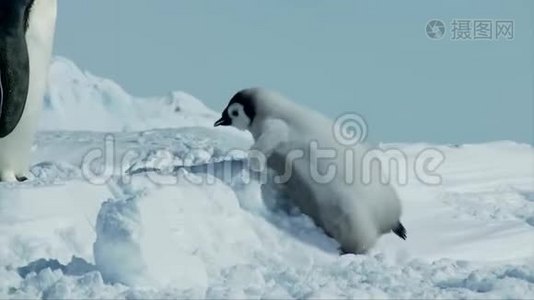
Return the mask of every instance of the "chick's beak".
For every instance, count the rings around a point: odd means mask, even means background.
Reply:
[[[230,125],[230,123],[226,118],[222,117],[214,123],[214,127],[221,126],[226,126]]]

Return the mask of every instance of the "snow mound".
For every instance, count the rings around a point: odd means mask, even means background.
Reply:
[[[171,92],[166,97],[138,98],[130,95],[114,82],[108,79],[103,79],[81,70],[70,60],[60,57],[55,57],[52,62],[49,75],[49,82],[40,126],[41,130],[109,131],[126,131],[162,128],[197,126],[212,126],[217,114],[208,108],[199,100],[184,92]]]
[[[173,198],[166,197],[132,198],[121,200],[112,199],[104,203],[97,218],[97,238],[94,244],[94,255],[96,266],[101,272],[105,281],[113,283],[122,283],[130,286],[147,287],[172,287],[185,290],[195,290],[196,298],[201,297],[207,285],[207,276],[204,261],[194,255],[196,250],[192,233],[182,226],[192,223],[182,221],[194,211],[184,211],[182,215],[171,215],[176,211],[174,201],[191,201],[189,197],[183,198],[183,194],[175,194]],[[197,197],[196,204],[204,198]]]

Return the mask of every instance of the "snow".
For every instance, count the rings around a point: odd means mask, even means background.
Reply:
[[[110,80],[97,77],[88,72],[83,72],[72,62],[64,58],[57,57],[53,59],[50,72],[48,91],[45,97],[45,105],[41,125],[41,130],[110,131],[143,130],[156,128],[202,126],[212,125],[216,118],[216,114],[197,99],[192,96],[180,91],[172,92],[164,97],[156,97],[145,99],[131,96],[118,85]]]
[[[129,298],[427,298],[534,298],[534,148],[530,145],[502,142],[473,145],[385,144],[383,149],[401,149],[411,162],[422,149],[434,148],[444,154],[445,160],[439,168],[442,185],[424,185],[410,172],[407,184],[396,186],[404,206],[403,222],[408,231],[408,239],[404,242],[391,234],[381,238],[375,249],[367,255],[339,255],[336,242],[329,238],[303,214],[270,209],[275,198],[262,199],[260,185],[242,172],[233,172],[231,178],[214,177],[176,166],[226,161],[239,165],[239,153],[227,157],[228,150],[250,147],[250,137],[239,132],[210,127],[217,115],[191,96],[177,91],[168,97],[145,99],[131,97],[116,84],[81,71],[67,59],[55,58],[51,72],[51,79],[42,125],[34,146],[33,179],[21,184],[0,183],[0,298],[24,299],[29,298]],[[110,147],[113,155],[105,156]],[[159,174],[149,169],[164,170]]]

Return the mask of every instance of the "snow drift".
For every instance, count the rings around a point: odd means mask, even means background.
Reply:
[[[48,91],[45,97],[45,102],[41,125],[41,130],[63,130],[112,131],[141,130],[159,128],[197,126],[206,126],[216,120],[216,113],[209,109],[201,102],[192,96],[180,91],[169,93],[166,97],[137,98],[130,95],[114,82],[110,80],[97,77],[88,72],[83,72],[72,62],[64,58],[56,57],[51,63]]]

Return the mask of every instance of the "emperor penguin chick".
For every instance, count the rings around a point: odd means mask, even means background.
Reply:
[[[222,113],[222,117],[213,126],[233,126],[239,129],[250,131],[255,141],[251,149],[263,153],[267,159],[267,166],[275,171],[282,182],[291,201],[329,235],[340,243],[342,252],[347,253],[363,254],[373,247],[382,234],[393,232],[401,238],[406,240],[406,230],[400,222],[401,212],[401,203],[393,187],[379,180],[382,170],[379,166],[369,171],[375,174],[370,182],[362,182],[362,159],[371,147],[362,143],[352,146],[346,146],[336,140],[333,129],[334,123],[322,115],[310,109],[295,104],[276,92],[258,88],[243,90],[234,95]],[[320,151],[325,149],[335,150],[335,158],[321,159]],[[350,149],[355,156],[350,162],[346,161],[345,152]],[[347,180],[348,171],[354,171],[352,180]],[[333,176],[323,176],[329,173]]]

